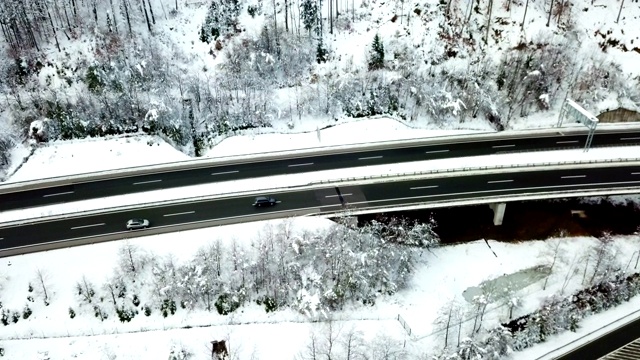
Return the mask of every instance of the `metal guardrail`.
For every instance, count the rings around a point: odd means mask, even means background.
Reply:
[[[316,182],[310,184],[329,184],[345,182],[351,182],[368,180],[394,178],[395,177],[403,177],[422,176],[454,173],[463,172],[487,172],[497,170],[513,169],[534,168],[546,167],[553,171],[553,167],[562,166],[585,165],[589,164],[596,165],[603,167],[609,164],[638,162],[640,166],[640,158],[619,158],[613,159],[579,161],[550,162],[538,163],[516,164],[489,166],[474,167],[452,168],[409,172],[374,175],[359,177],[352,177],[323,180]]]

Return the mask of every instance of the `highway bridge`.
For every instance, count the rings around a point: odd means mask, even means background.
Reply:
[[[280,201],[275,207],[255,208],[251,205],[256,192],[205,199],[143,205],[119,209],[105,209],[83,214],[58,216],[46,219],[0,225],[0,256],[5,256],[54,248],[138,236],[225,224],[302,215],[333,215],[345,211],[345,204],[341,203],[340,196],[344,199],[348,213],[353,214],[416,208],[423,208],[508,201],[603,194],[640,193],[640,162],[630,163],[609,163],[521,168],[503,168],[495,170],[443,173],[430,177],[383,179],[385,180],[323,184],[276,191],[268,194]],[[129,233],[125,229],[126,220],[137,217],[150,219],[152,228]]]
[[[587,132],[581,129],[553,129],[522,134],[505,133],[457,136],[375,144],[370,144],[360,147],[316,150],[312,152],[292,152],[287,155],[277,154],[268,154],[220,160],[212,159],[99,173],[0,185],[0,212],[39,206],[170,188],[268,176],[357,167],[459,157],[464,157],[524,151],[583,148]],[[640,129],[624,130],[604,129],[595,133],[592,147],[631,145],[640,145]]]

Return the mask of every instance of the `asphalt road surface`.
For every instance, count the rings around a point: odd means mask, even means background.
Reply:
[[[294,191],[272,194],[279,202],[274,206],[262,208],[253,208],[253,197],[230,198],[173,205],[151,207],[134,210],[106,213],[0,228],[0,250],[30,247],[37,244],[49,244],[83,238],[112,234],[124,234],[126,220],[137,217],[149,219],[152,227],[163,227],[234,218],[239,222],[243,218],[247,221],[255,220],[257,216],[266,212],[279,213],[285,218],[289,212],[306,209],[311,212],[334,211],[342,206],[338,192],[334,186],[312,190]],[[563,170],[540,170],[528,172],[519,171],[502,173],[390,182],[339,187],[340,194],[350,207],[357,208],[385,207],[420,203],[432,201],[469,199],[487,196],[510,195],[556,191],[640,186],[640,167],[634,166]]]
[[[640,319],[638,319],[612,332],[594,340],[556,359],[561,360],[581,360],[598,359],[635,340],[640,337]],[[640,353],[638,353],[634,359],[640,359]],[[626,357],[627,359],[631,359],[631,357]]]
[[[89,182],[4,194],[0,194],[0,212],[10,210],[125,194],[216,182],[288,174],[355,167],[447,158],[486,155],[499,153],[538,150],[582,148],[586,140],[586,134],[578,135],[558,135],[544,137],[477,141],[471,140],[464,142],[360,152],[352,152],[332,155],[312,156],[291,159],[249,163],[154,174]],[[635,145],[640,144],[640,130],[626,132],[617,132],[595,133],[592,147],[605,146]]]

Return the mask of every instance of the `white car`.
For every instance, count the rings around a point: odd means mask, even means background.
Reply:
[[[127,229],[129,230],[142,229],[149,227],[150,222],[146,219],[134,218],[135,219],[130,219],[126,224]]]

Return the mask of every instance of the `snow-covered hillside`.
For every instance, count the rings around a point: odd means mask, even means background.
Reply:
[[[7,51],[1,66],[2,76],[0,162],[5,167],[10,149],[30,136],[35,142],[109,135],[139,131],[160,135],[187,154],[201,156],[222,139],[251,129],[255,133],[311,131],[357,118],[385,114],[405,121],[415,128],[457,129],[542,127],[554,123],[560,105],[568,96],[595,113],[622,106],[637,111],[639,100],[639,29],[636,24],[640,9],[634,1],[625,3],[618,22],[619,2],[582,0],[532,1],[397,1],[345,1],[317,2],[310,0],[271,3],[257,0],[244,0],[231,7],[210,5],[209,1],[185,1],[147,0],[142,7],[117,0],[56,4],[50,10],[51,19],[33,18],[39,29],[28,42],[3,33]],[[10,1],[1,4],[8,15],[24,6],[39,6],[40,0],[31,0],[12,7]],[[15,23],[19,34],[30,31],[23,22]]]

